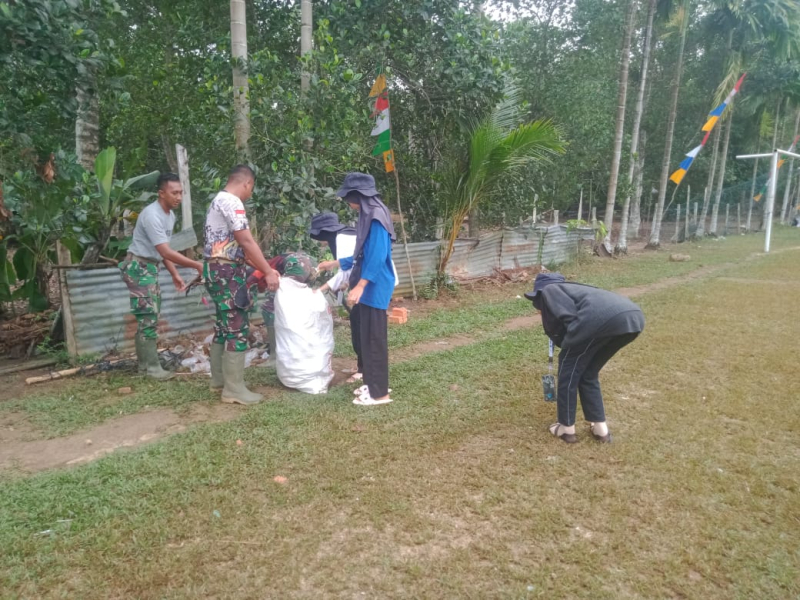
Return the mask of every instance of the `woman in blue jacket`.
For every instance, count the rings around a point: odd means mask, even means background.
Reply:
[[[355,210],[359,211],[355,252],[352,257],[320,263],[319,271],[328,270],[338,267],[345,270],[352,269],[350,277],[350,291],[347,298],[349,306],[358,306],[364,385],[357,389],[354,404],[366,406],[386,404],[392,401],[389,395],[387,320],[387,311],[395,285],[395,277],[392,264],[391,244],[396,238],[390,212],[380,198],[372,175],[361,173],[348,173],[337,194]]]

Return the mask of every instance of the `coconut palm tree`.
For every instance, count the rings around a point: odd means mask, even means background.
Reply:
[[[716,104],[723,98],[743,71],[751,70],[754,64],[766,54],[774,61],[780,63],[797,56],[800,51],[800,4],[795,0],[714,0],[713,5],[715,9],[708,18],[709,33],[716,31],[726,36],[725,54],[726,58],[724,77],[717,91]],[[709,233],[715,236],[719,206],[723,190],[727,161],[727,150],[730,137],[732,113],[732,105],[723,116],[726,120],[721,162],[716,187]],[[709,193],[704,203],[702,226],[704,222],[711,194]],[[711,177],[716,166],[716,156],[715,152]]]
[[[305,57],[312,49],[312,39],[313,11],[312,0],[301,0],[301,24],[300,47],[300,53],[301,57]],[[310,80],[311,76],[305,65],[301,73],[301,91],[305,94],[310,88]]]
[[[690,0],[684,0],[675,12],[673,18],[673,23],[679,27],[680,37],[678,55],[674,78],[672,86],[670,109],[668,118],[667,131],[658,195],[658,199],[653,219],[651,234],[647,245],[650,249],[660,247],[660,232],[668,181],[675,124],[677,114],[678,100],[681,80],[683,73],[685,45],[689,19],[690,7]]]
[[[500,183],[515,175],[521,169],[537,162],[545,161],[553,156],[564,152],[565,144],[562,140],[559,129],[549,121],[537,121],[519,124],[521,117],[522,92],[515,87],[509,86],[502,100],[488,116],[470,126],[468,149],[460,156],[449,162],[450,166],[442,175],[442,185],[439,199],[445,224],[444,232],[445,246],[440,257],[439,274],[443,274],[452,254],[455,242],[465,217],[482,203],[490,199]]]
[[[631,142],[628,177],[628,191],[623,206],[620,231],[615,251],[619,253],[627,253],[627,241],[632,192],[634,188],[634,180],[640,159],[639,149],[641,134],[641,124],[645,102],[645,93],[648,83],[648,75],[653,33],[653,23],[656,10],[657,0],[648,0],[648,9],[643,46],[640,81],[631,136]]]
[[[785,224],[791,191],[791,186],[794,168],[794,161],[793,157],[790,161],[782,205],[781,212],[781,224]],[[793,139],[797,138],[797,137],[800,132],[800,107],[796,107],[795,111],[796,113]]]
[[[245,157],[249,157],[250,116],[249,103],[249,87],[247,73],[247,42],[246,9],[245,0],[230,0],[231,28],[231,45],[233,68],[234,125],[235,133],[235,146],[238,153]]]
[[[626,26],[623,38],[618,86],[618,93],[614,148],[607,195],[607,200],[604,219],[607,232],[604,242],[607,250],[611,253],[611,235],[621,159],[626,107],[630,58],[630,49],[632,33],[635,25],[636,1],[630,0],[626,15]]]

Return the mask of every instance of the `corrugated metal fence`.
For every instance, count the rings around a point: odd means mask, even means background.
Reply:
[[[75,346],[78,354],[95,353],[104,353],[114,349],[121,351],[132,351],[137,324],[130,312],[130,302],[128,290],[122,279],[119,268],[111,267],[106,269],[84,270],[70,270],[66,275],[67,292],[70,300]],[[195,290],[187,296],[176,291],[169,273],[163,268],[158,275],[162,294],[161,314],[159,320],[159,336],[168,338],[184,334],[194,334],[213,330],[213,304],[208,307],[202,303],[202,294]],[[179,273],[186,282],[197,276],[196,270],[179,268]]]
[[[477,239],[457,239],[446,271],[455,278],[468,278],[492,275],[495,271],[533,266],[539,263],[539,248],[541,243],[541,264],[561,263],[570,259],[576,252],[579,240],[594,239],[594,231],[590,228],[582,228],[568,233],[566,226],[551,226],[545,227],[510,229],[489,233]],[[441,241],[408,244],[408,251],[416,286],[427,284],[435,276],[439,259]],[[395,290],[396,295],[405,296],[412,294],[408,265],[402,245],[396,245],[393,249],[393,258],[398,272],[399,284]]]
[[[113,350],[132,351],[136,323],[129,311],[130,303],[127,289],[117,268],[80,271],[71,269],[66,275],[66,291],[69,295],[75,344],[77,354],[102,353]],[[529,229],[516,229],[493,232],[479,238],[457,240],[448,268],[448,273],[459,279],[491,275],[495,270],[526,267],[538,264],[539,246],[543,242],[541,264],[566,262],[575,252],[580,239],[594,239],[592,229],[582,229],[568,233],[564,225]],[[213,326],[213,305],[206,306],[202,301],[202,293],[197,289],[188,296],[176,292],[168,272],[162,269],[159,280],[162,292],[162,303],[158,334],[163,338],[210,332]],[[408,244],[409,254],[416,284],[420,286],[428,283],[435,275],[440,253],[440,241]],[[395,245],[393,253],[400,283],[395,292],[397,296],[411,295],[409,270],[402,245]],[[178,269],[187,282],[197,274],[192,269]],[[252,315],[254,322],[261,319],[257,311]]]

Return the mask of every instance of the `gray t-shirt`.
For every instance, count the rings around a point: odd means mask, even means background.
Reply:
[[[173,211],[165,212],[159,203],[155,201],[142,210],[137,219],[131,243],[128,250],[131,254],[158,261],[163,259],[156,249],[157,245],[170,242],[176,218]]]

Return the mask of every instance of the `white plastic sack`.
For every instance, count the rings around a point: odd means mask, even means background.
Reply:
[[[308,286],[287,278],[281,278],[279,289],[275,296],[276,369],[278,377],[283,385],[311,394],[326,393],[334,374],[331,364],[331,360],[334,348],[333,327],[333,319],[327,301],[322,293],[316,293]]]

